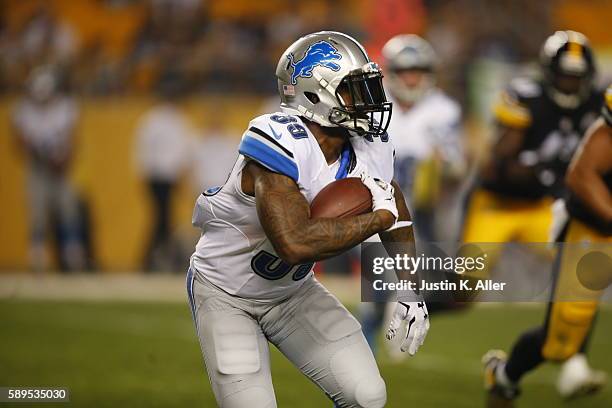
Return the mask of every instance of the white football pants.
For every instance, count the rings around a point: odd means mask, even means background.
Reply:
[[[301,372],[319,386],[338,407],[354,407],[373,408],[384,407],[386,400],[386,388],[373,355],[361,331],[361,326],[345,307],[314,278],[310,278],[292,296],[273,302],[264,302],[235,297],[225,292],[199,276],[190,268],[187,275],[187,290],[207,371],[217,403],[221,408],[273,408],[277,406],[271,377],[268,341],[278,348]]]

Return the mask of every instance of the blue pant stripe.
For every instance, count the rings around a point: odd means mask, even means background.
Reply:
[[[193,319],[195,320],[196,319],[195,314],[195,300],[193,292],[194,276],[193,270],[190,266],[187,273],[187,278],[186,282],[188,298]]]

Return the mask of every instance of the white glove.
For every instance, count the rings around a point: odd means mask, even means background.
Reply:
[[[394,186],[379,179],[374,178],[363,172],[360,176],[362,183],[369,189],[372,196],[372,203],[373,211],[384,209],[392,213],[396,222],[398,218],[398,213],[394,193]]]
[[[381,209],[387,210],[393,214],[395,220],[393,225],[385,231],[390,231],[400,228],[408,227],[412,225],[412,221],[398,221],[398,213],[394,193],[394,187],[390,184],[378,179],[372,177],[363,172],[360,176],[363,184],[369,189],[372,196],[373,210],[374,211]]]
[[[415,355],[418,349],[423,343],[430,327],[428,311],[424,301],[410,302],[404,302],[398,301],[389,326],[386,336],[388,340],[394,339],[403,323],[405,326],[405,330],[402,334],[403,338],[400,348],[402,352],[408,352],[411,356]]]

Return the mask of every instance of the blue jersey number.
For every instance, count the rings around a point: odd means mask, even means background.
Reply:
[[[296,266],[287,264],[276,256],[266,251],[262,250],[252,259],[251,264],[252,270],[258,275],[268,280],[277,280],[282,278],[292,271],[293,271],[292,280],[298,281],[304,278],[309,273],[313,266],[313,263],[298,265]]]
[[[388,134],[386,131],[384,134],[377,136],[373,136],[369,134],[367,134],[363,137],[369,142],[374,142],[374,137],[379,137],[381,141],[381,142],[385,143],[388,142],[389,138]]]
[[[278,123],[287,125],[287,129],[292,136],[296,139],[301,139],[309,137],[306,130],[302,125],[295,123],[297,120],[296,118],[291,116],[277,115],[273,115],[269,118]]]
[[[308,138],[308,135],[305,128],[301,125],[297,124],[289,124],[287,128],[291,134],[295,139],[299,139]]]
[[[286,124],[294,122],[297,122],[297,119],[291,116],[281,115],[273,115],[269,118],[276,122],[282,124]]]

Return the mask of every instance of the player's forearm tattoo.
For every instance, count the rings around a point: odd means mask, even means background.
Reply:
[[[372,235],[384,229],[384,222],[379,213],[371,213],[343,219],[310,219],[310,211],[308,203],[303,195],[299,191],[295,183],[286,177],[272,174],[259,175],[256,183],[255,192],[259,217],[266,234],[273,244],[278,252],[282,253],[283,248],[276,248],[276,245],[290,245],[294,251],[304,255],[303,262],[325,259],[340,253],[358,244]]]
[[[416,256],[416,251],[414,233],[412,227],[406,227],[397,229],[387,232],[381,232],[380,235],[381,240],[389,256],[394,257],[398,254],[402,256],[406,254],[409,256]],[[411,216],[399,185],[393,180],[392,185],[394,186],[396,203],[399,215],[399,221],[411,221]],[[398,271],[398,279],[413,280],[419,277],[411,274],[406,271]]]

